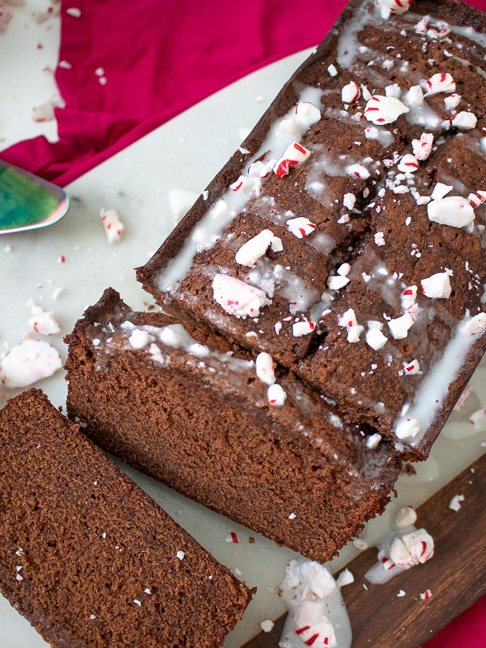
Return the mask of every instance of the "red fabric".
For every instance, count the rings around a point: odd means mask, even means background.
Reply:
[[[64,186],[150,131],[219,89],[260,67],[319,42],[327,32],[345,4],[344,0],[294,0],[288,3],[277,0],[121,0],[63,0],[60,60],[66,60],[72,65],[71,69],[57,68],[56,79],[66,104],[64,110],[56,109],[60,141],[54,145],[40,137],[14,145],[1,154],[1,158]],[[426,648],[478,648],[486,646],[486,596],[426,644]],[[101,85],[94,71],[101,66],[105,71],[107,85]],[[81,18],[70,17],[64,11],[72,5],[81,10]],[[486,0],[470,0],[470,4],[486,11]]]

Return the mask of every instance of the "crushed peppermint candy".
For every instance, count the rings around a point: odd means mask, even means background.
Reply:
[[[362,164],[357,163],[350,165],[346,168],[346,172],[349,176],[354,177],[361,179],[367,179],[370,177],[370,173],[366,167]]]
[[[453,190],[453,186],[438,182],[435,186],[433,191],[431,195],[431,200],[440,200]]]
[[[368,449],[376,449],[381,441],[382,437],[379,433],[375,433],[368,437],[368,438],[366,442],[366,445]]]
[[[248,284],[228,275],[217,273],[214,278],[212,284],[214,300],[229,314],[240,318],[253,317],[257,317],[262,307],[270,303],[264,291]]]
[[[416,172],[419,168],[419,163],[416,157],[410,154],[405,154],[401,159],[397,166],[398,170],[404,173],[412,173]]]
[[[353,583],[355,580],[353,575],[350,570],[346,568],[339,575],[336,581],[338,588],[340,588],[349,584]]]
[[[336,67],[332,64],[328,66],[327,70],[330,76],[333,77],[337,76],[338,73]]]
[[[400,508],[395,514],[393,520],[393,526],[398,529],[405,528],[415,523],[417,519],[417,512],[412,506],[408,505]]]
[[[390,558],[397,566],[408,568],[419,564],[423,564],[433,557],[434,553],[434,542],[432,537],[423,528],[411,532],[393,540],[390,550]]]
[[[48,336],[60,333],[60,328],[58,320],[54,313],[51,311],[45,311],[39,306],[33,305],[31,308],[32,317],[28,318],[28,325],[37,333]]]
[[[449,273],[447,272],[440,273],[437,273],[425,279],[421,280],[422,293],[429,298],[449,298],[451,294],[452,290]]]
[[[373,327],[368,330],[366,334],[366,341],[369,346],[375,350],[379,350],[387,343],[388,339],[382,332],[378,327]]]
[[[260,623],[260,626],[263,632],[267,633],[271,632],[274,626],[274,622],[270,619],[266,619]]]
[[[315,323],[308,321],[301,321],[295,322],[292,326],[292,331],[293,337],[301,337],[309,334],[313,332],[315,328]]]
[[[470,193],[468,197],[468,200],[470,204],[471,204],[473,208],[477,208],[481,206],[486,200],[486,191],[483,191],[479,190],[475,193]]]
[[[346,193],[343,198],[343,206],[345,207],[351,211],[354,209],[356,201],[356,196],[352,193]]]
[[[419,361],[416,358],[409,363],[404,365],[404,374],[407,375],[413,375],[419,373],[420,369]]]
[[[250,197],[251,196],[258,196],[262,193],[262,189],[261,182],[260,178],[241,175],[236,181],[230,185],[230,188],[233,192]]]
[[[243,265],[248,267],[252,267],[256,264],[258,260],[266,254],[268,248],[272,243],[275,237],[272,231],[268,229],[265,229],[245,243],[238,251],[235,256],[235,260],[238,264]]]
[[[422,82],[422,85],[427,92],[426,96],[431,96],[440,93],[454,93],[456,89],[456,84],[451,74],[447,73],[437,73],[428,80]]]
[[[347,285],[351,280],[345,276],[330,276],[327,280],[327,285],[330,290],[338,290],[342,288]]]
[[[293,142],[286,150],[282,158],[277,163],[274,169],[275,174],[280,178],[281,178],[288,174],[291,166],[299,166],[309,158],[311,151],[307,149],[297,142]]]
[[[338,320],[338,324],[342,327],[347,329],[347,341],[350,343],[355,343],[359,342],[360,336],[364,330],[364,326],[358,325],[354,309],[348,309]]]
[[[51,376],[62,367],[62,363],[61,358],[57,350],[47,342],[39,340],[26,340],[14,346],[7,352],[2,361],[0,367],[0,381],[8,388],[24,387],[32,384],[40,380]]]
[[[392,319],[388,321],[388,326],[393,337],[393,338],[398,340],[406,338],[408,336],[408,332],[415,322],[415,318],[414,315],[416,311],[408,312],[408,311],[401,316],[397,318]]]
[[[100,215],[108,240],[109,244],[119,243],[124,231],[124,226],[118,213],[115,209],[103,209],[100,211]]]
[[[432,597],[432,593],[430,589],[428,589],[419,595],[422,600],[427,600],[431,598]]]
[[[307,236],[316,230],[316,225],[308,219],[304,217],[296,217],[298,218],[291,219],[287,221],[286,225],[289,231],[295,236],[300,239]]]
[[[286,393],[282,387],[276,383],[268,387],[267,394],[267,398],[270,405],[278,407],[283,406],[287,397]]]
[[[422,161],[426,160],[431,155],[434,139],[433,134],[429,133],[422,133],[420,140],[412,139],[412,145],[413,153],[417,160]]]
[[[321,120],[321,112],[317,106],[310,102],[306,101],[298,103],[295,109],[295,121],[302,127],[307,129],[316,123]]]
[[[154,339],[148,332],[140,329],[135,329],[133,331],[128,339],[128,341],[132,348],[136,349],[140,349],[145,347],[148,343]]]
[[[409,8],[412,0],[376,0],[376,4],[381,10],[381,15],[383,19],[388,19],[391,13],[398,13],[398,14],[406,12]]]
[[[265,352],[260,352],[257,357],[255,363],[257,377],[263,382],[268,385],[271,385],[275,383],[276,379],[274,371],[274,363],[272,358],[269,354]]]
[[[448,508],[456,512],[458,512],[461,508],[461,504],[465,499],[464,495],[460,494],[456,495],[451,499],[449,503]]]
[[[420,425],[418,420],[413,418],[409,418],[401,421],[397,424],[395,432],[397,437],[400,439],[413,438],[417,436],[420,432]]]
[[[380,231],[374,234],[374,241],[377,246],[384,246],[385,244],[384,233]]]
[[[469,421],[477,431],[484,431],[486,428],[486,408],[481,408],[469,416]]]
[[[183,551],[177,551],[176,556],[181,562],[183,560],[185,556],[185,552]]]
[[[461,95],[454,93],[444,98],[444,102],[445,106],[448,110],[452,110],[456,108],[460,102],[461,100]]]
[[[469,201],[462,197],[458,196],[448,196],[441,199],[431,201],[427,206],[429,220],[441,224],[459,228],[465,227],[471,224],[475,218],[474,210]]]
[[[461,130],[467,130],[474,129],[477,124],[477,118],[475,114],[470,112],[463,111],[453,116],[451,120],[453,126]]]
[[[407,105],[414,108],[419,107],[423,104],[424,96],[423,90],[420,85],[416,85],[411,87],[407,93],[405,100]]]
[[[402,115],[409,112],[409,108],[403,104],[400,100],[394,97],[390,97],[378,95],[374,95],[367,103],[364,112],[366,119],[376,125],[383,125],[393,123]]]
[[[342,101],[348,104],[356,102],[361,97],[361,92],[359,86],[352,80],[348,85],[344,86],[342,90]]]

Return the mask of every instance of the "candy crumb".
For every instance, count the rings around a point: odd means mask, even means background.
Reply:
[[[431,598],[432,597],[432,593],[430,589],[428,589],[419,595],[422,600],[426,600]]]
[[[401,590],[397,593],[397,597],[401,597],[400,598],[405,596],[406,594],[407,593],[403,590]]]
[[[464,495],[460,494],[458,494],[453,497],[450,501],[448,508],[456,512],[460,510],[461,508],[461,504],[465,499]]]
[[[269,619],[262,621],[260,624],[262,631],[266,633],[271,632],[274,626],[274,622]]]

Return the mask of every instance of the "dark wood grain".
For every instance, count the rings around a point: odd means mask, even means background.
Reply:
[[[470,606],[486,592],[486,517],[484,510],[486,499],[486,453],[418,508],[418,525],[431,533],[435,543],[435,555],[430,561],[400,574],[385,585],[371,585],[365,581],[364,574],[376,559],[376,549],[368,549],[346,565],[355,577],[355,582],[343,588],[343,596],[348,609],[353,631],[353,648],[419,648],[457,616]],[[277,648],[285,616],[277,620],[271,633],[261,633],[246,644],[244,648]],[[466,498],[457,513],[448,508],[451,497],[461,493]],[[419,595],[429,588],[433,594],[429,600],[422,600]],[[407,594],[399,599],[397,593],[401,588]]]

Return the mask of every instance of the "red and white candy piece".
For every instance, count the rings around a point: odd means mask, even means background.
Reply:
[[[419,162],[415,156],[410,154],[405,154],[401,159],[397,166],[398,170],[404,173],[415,173],[419,168]]]
[[[282,158],[279,160],[274,168],[274,171],[279,178],[281,178],[288,174],[291,166],[299,166],[308,159],[311,153],[310,151],[297,142],[293,142],[286,150]]]
[[[262,307],[270,303],[265,292],[259,289],[228,275],[217,273],[214,278],[212,284],[214,300],[229,314],[240,318],[253,317],[257,317]]]
[[[124,231],[124,226],[119,215],[115,209],[107,209],[109,210],[102,209],[100,213],[104,228],[107,235],[109,244],[119,243]]]
[[[373,327],[367,331],[366,336],[366,341],[369,346],[375,350],[379,350],[387,343],[388,339],[382,332],[378,327]]]
[[[449,193],[453,190],[453,186],[448,185],[439,182],[435,186],[433,191],[431,195],[431,200],[438,200],[443,198]]]
[[[327,280],[327,285],[330,290],[339,290],[348,284],[351,281],[345,276],[336,275],[338,276],[329,276]]]
[[[337,643],[335,633],[332,623],[325,614],[325,607],[321,601],[303,600],[297,607],[292,617],[296,634],[302,643],[313,648],[337,648]]]
[[[384,233],[380,231],[374,234],[374,241],[376,245],[380,247],[385,245]]]
[[[475,114],[471,112],[463,111],[453,116],[451,120],[453,126],[461,130],[469,130],[475,128],[477,124],[477,118]]]
[[[300,129],[295,119],[291,118],[287,118],[280,121],[277,126],[276,131],[279,136],[290,137],[295,138],[299,136]]]
[[[470,318],[464,322],[461,331],[462,335],[476,335],[484,333],[486,330],[486,313],[480,313]]]
[[[261,257],[265,255],[268,248],[272,243],[274,236],[273,232],[269,229],[265,229],[245,243],[237,252],[235,256],[235,261],[239,264],[248,267],[253,267]]]
[[[406,12],[409,8],[412,0],[376,0],[376,6],[381,9],[381,14],[384,19],[388,19],[391,13],[395,13],[400,14]]]
[[[429,220],[441,224],[459,228],[465,227],[471,224],[475,219],[474,209],[466,199],[459,196],[450,196],[437,200],[431,201],[427,206]]]
[[[482,191],[478,190],[475,194],[473,193],[469,194],[468,199],[469,203],[471,204],[473,208],[477,208],[486,201],[486,191]]]
[[[257,178],[264,179],[268,177],[275,166],[276,160],[272,158],[265,162],[261,161],[257,161],[251,164],[248,171],[248,175],[253,178]]]
[[[422,528],[405,535],[400,538],[396,538],[392,543],[390,551],[390,555],[395,564],[400,567],[409,568],[418,564],[423,564],[433,557],[434,553],[434,542],[432,537]]]
[[[351,571],[350,570],[346,568],[341,572],[336,580],[336,581],[338,588],[340,588],[349,584],[352,584],[355,580],[353,575]]]
[[[393,97],[399,99],[401,95],[401,89],[399,85],[398,84],[394,84],[385,87],[385,95],[388,97]]]
[[[236,181],[230,185],[230,189],[234,192],[243,195],[249,196],[253,195],[258,197],[262,192],[261,182],[259,178],[240,175]]]
[[[286,393],[282,387],[276,383],[274,383],[268,387],[267,394],[267,398],[270,405],[277,407],[283,406],[285,401],[287,397]]]
[[[405,314],[397,318],[392,319],[388,321],[388,326],[391,333],[394,339],[403,339],[408,336],[408,332],[415,322],[415,318],[412,312],[407,311]]]
[[[413,359],[409,364],[404,365],[404,371],[405,375],[412,375],[416,374],[420,371],[420,367],[419,363],[417,359]]]
[[[485,431],[486,427],[486,408],[481,408],[469,416],[469,422],[472,424],[476,431]]]
[[[295,121],[303,128],[307,129],[316,123],[321,119],[321,112],[317,106],[310,102],[301,102],[296,105],[295,111]]]
[[[428,25],[428,22],[430,18],[429,16],[424,16],[415,26],[415,32],[419,34],[426,34]]]
[[[348,309],[338,320],[338,324],[342,327],[347,329],[347,341],[350,343],[356,343],[360,340],[360,335],[363,331],[365,327],[358,325],[354,309]]]
[[[405,311],[411,306],[415,304],[416,300],[417,292],[417,286],[413,285],[406,288],[402,293],[401,298],[402,307]]]
[[[426,589],[423,593],[420,593],[420,598],[423,600],[427,600],[431,598],[432,597],[432,593],[430,589]]]
[[[62,362],[59,354],[57,350],[47,342],[38,340],[26,340],[13,347],[7,352],[0,365],[0,381],[8,388],[15,388],[28,386],[42,379],[52,376],[56,371],[62,367]]]
[[[370,177],[370,173],[366,167],[362,164],[358,163],[357,164],[353,164],[346,167],[346,173],[351,177],[362,179],[367,179]]]
[[[431,96],[440,93],[454,93],[456,89],[456,84],[451,74],[447,73],[437,73],[428,80],[421,82],[423,87],[426,89],[427,93],[425,96]]]
[[[422,291],[426,297],[437,299],[440,298],[449,298],[451,294],[452,290],[449,273],[445,272],[440,273],[436,273],[422,280],[421,281]]]
[[[308,334],[312,333],[315,329],[315,324],[312,322],[306,320],[304,321],[295,322],[292,326],[292,331],[293,337],[301,337]]]
[[[409,108],[403,104],[400,100],[394,97],[390,97],[375,95],[370,99],[366,105],[364,112],[365,117],[375,125],[383,125],[393,123],[402,115],[409,112]]]
[[[31,310],[32,316],[28,321],[28,324],[33,330],[42,335],[54,335],[60,333],[59,321],[52,311],[45,311],[39,306],[32,306]]]
[[[269,386],[274,384],[276,380],[274,369],[274,364],[271,356],[267,352],[263,352],[258,354],[255,363],[257,377],[263,382]]]
[[[407,93],[405,100],[407,105],[414,108],[422,105],[424,98],[424,94],[422,89],[420,85],[416,85],[411,87]]]
[[[342,101],[347,104],[357,102],[361,95],[361,92],[359,87],[353,80],[349,84],[345,85],[342,89]]]
[[[423,161],[427,159],[431,154],[434,140],[434,136],[430,133],[423,133],[420,140],[412,139],[412,146],[413,152],[417,160]]]
[[[356,203],[356,196],[352,193],[346,193],[343,198],[343,206],[345,207],[351,211],[353,210]]]
[[[287,221],[286,225],[289,231],[295,236],[300,239],[305,237],[315,231],[316,225],[308,219],[304,217],[296,217],[298,218],[291,219]]]
[[[412,506],[408,505],[401,508],[396,512],[393,519],[393,523],[395,528],[400,529],[405,528],[415,523],[417,519],[417,512]]]
[[[461,95],[454,93],[444,99],[444,103],[446,107],[448,110],[452,110],[456,108],[460,102],[461,100]]]
[[[408,418],[404,419],[398,423],[395,432],[396,436],[400,439],[415,438],[420,432],[420,425],[418,420],[414,418]]]

